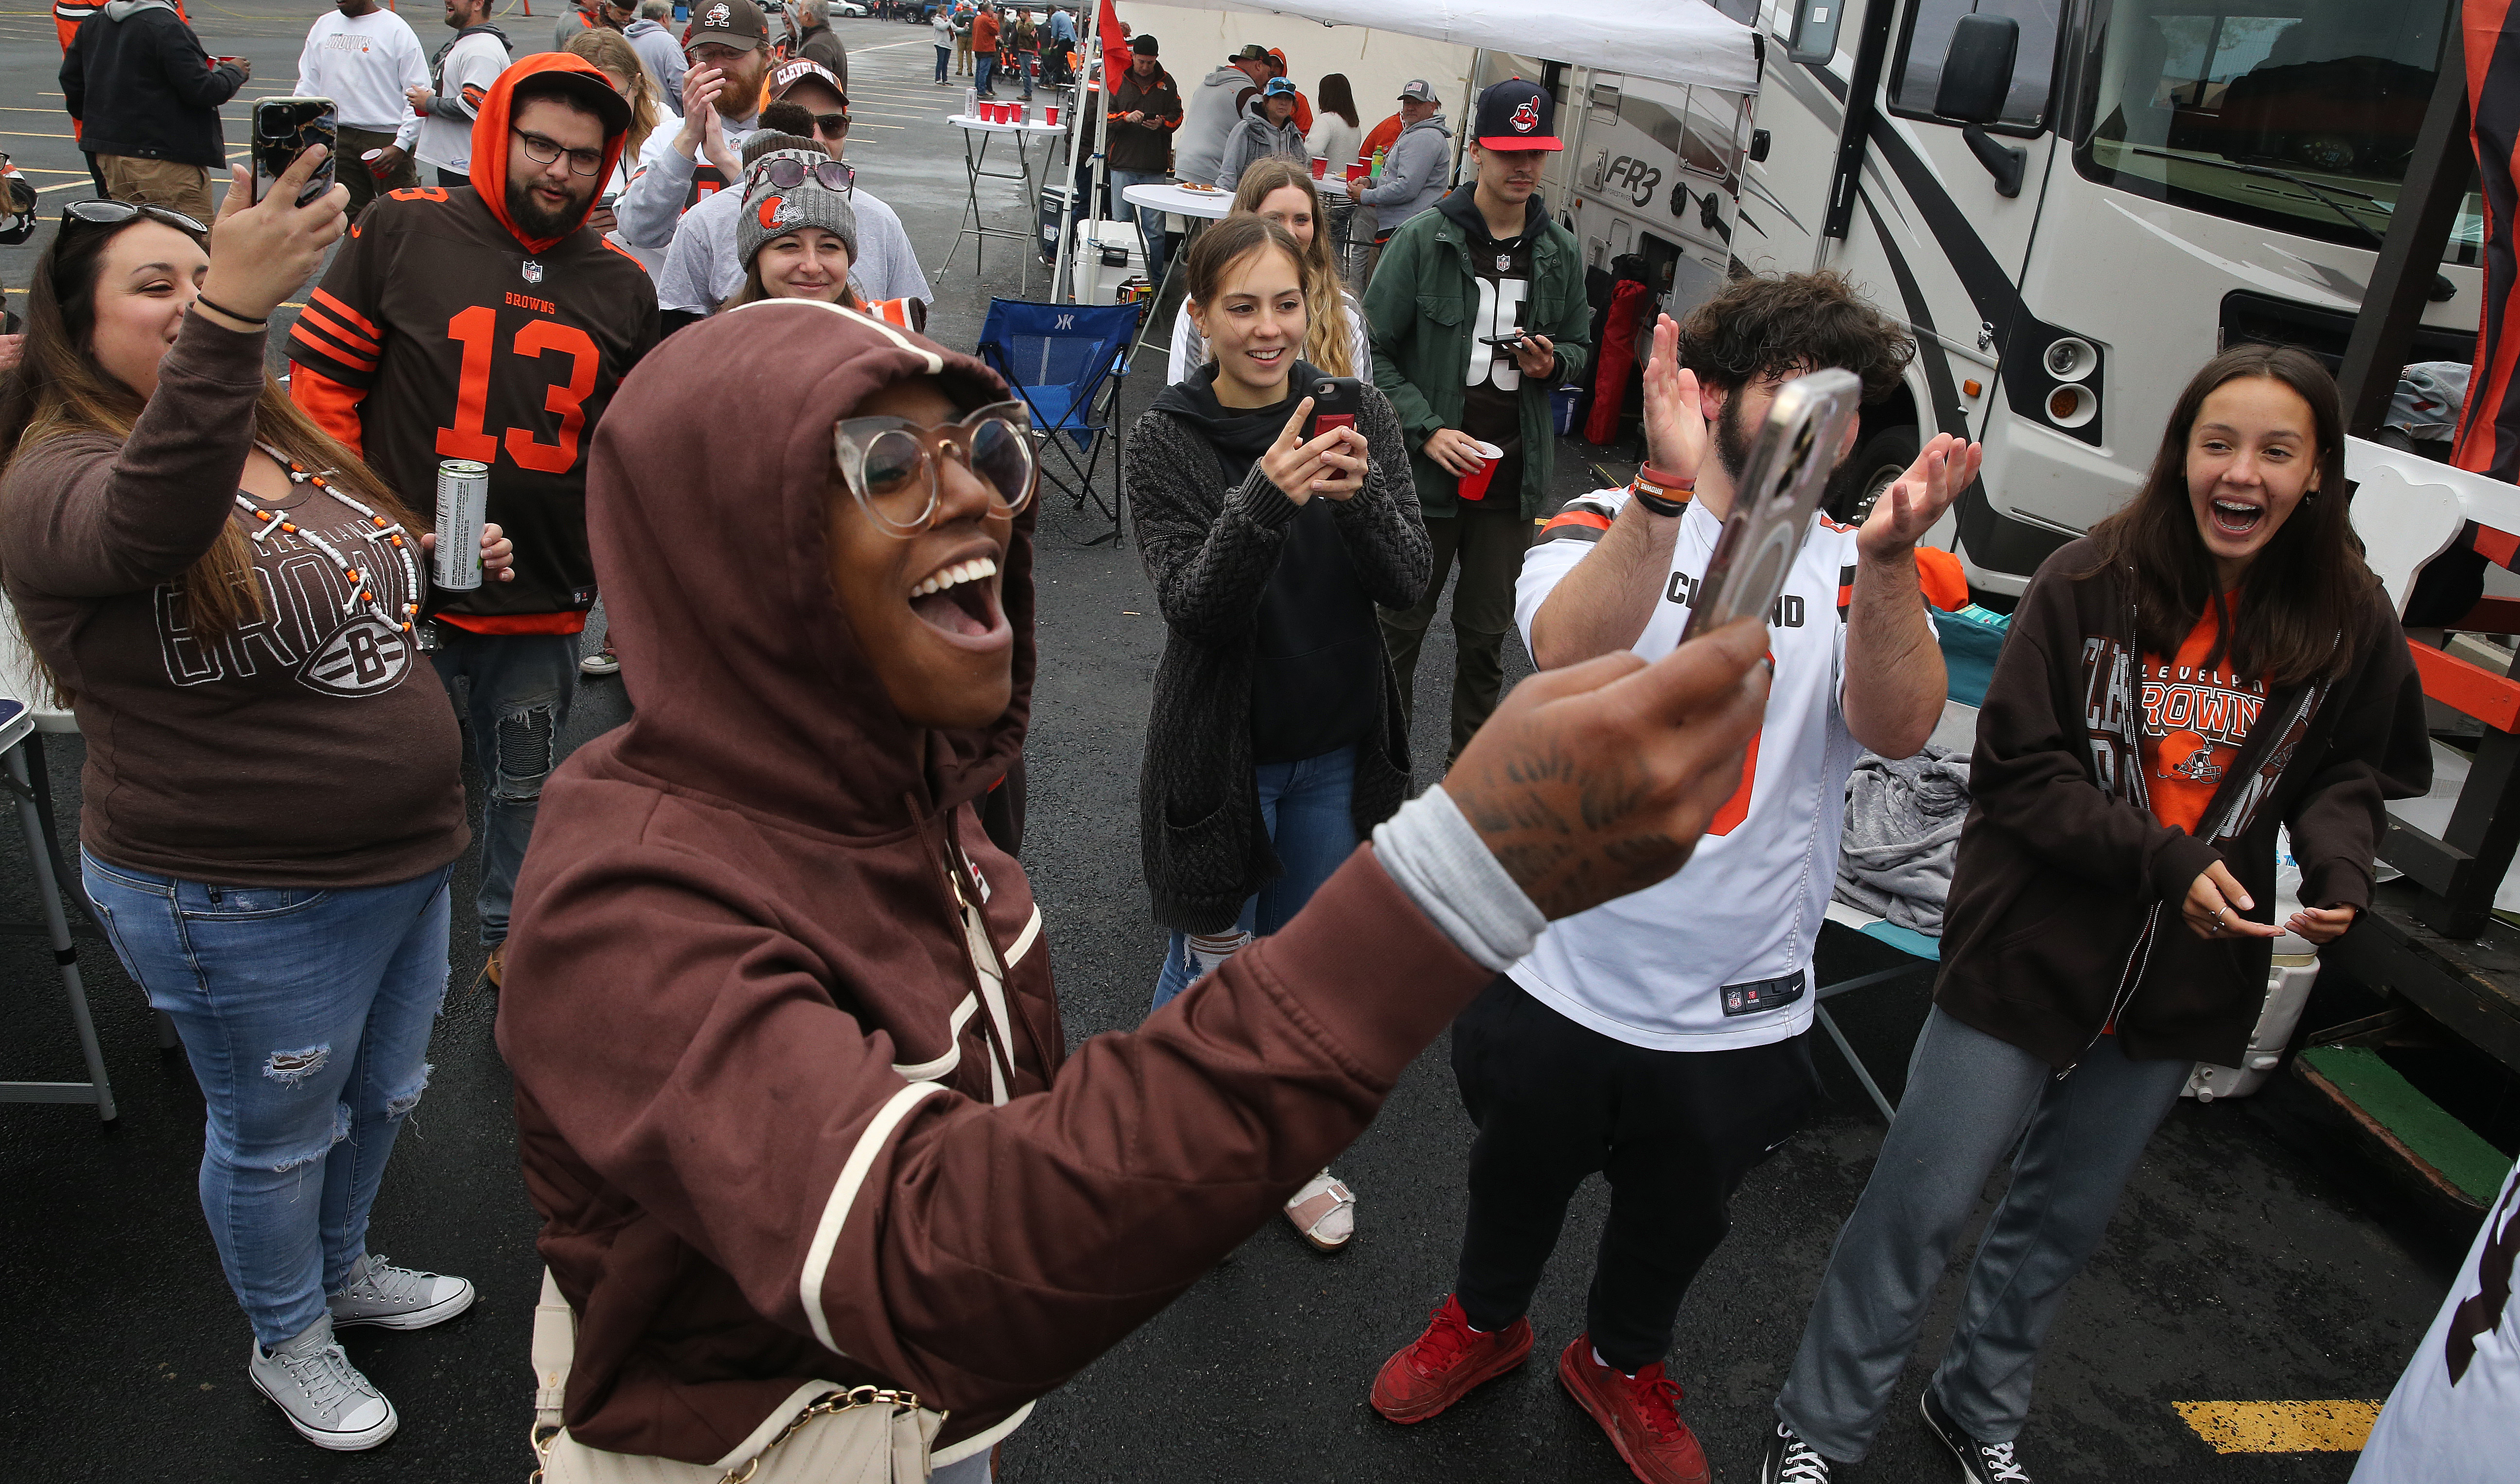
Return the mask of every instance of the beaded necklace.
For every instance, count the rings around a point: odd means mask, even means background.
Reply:
[[[269,444],[255,444],[263,453],[286,468],[292,483],[308,483],[366,518],[391,545],[400,563],[410,600],[404,603],[399,620],[389,614],[375,593],[374,572],[362,572],[357,563],[320,536],[260,504],[241,489],[234,500],[254,520],[249,539],[258,546],[273,532],[301,537],[342,570],[352,594],[341,609],[346,616],[363,608],[381,622],[403,633],[411,633],[419,611],[420,573],[405,538],[405,527],[388,520],[325,478],[324,473],[305,469]]]

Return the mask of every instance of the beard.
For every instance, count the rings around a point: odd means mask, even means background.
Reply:
[[[1737,393],[1727,398],[1716,422],[1714,444],[1719,463],[1736,490],[1745,472],[1750,450],[1748,433],[1743,427],[1740,415],[1743,400]]]
[[[537,202],[529,188],[511,179],[506,190],[506,203],[511,220],[524,236],[538,238],[558,238],[574,231],[585,219],[594,194],[590,183],[584,195],[577,194],[573,183],[571,204],[561,213],[548,213]]]

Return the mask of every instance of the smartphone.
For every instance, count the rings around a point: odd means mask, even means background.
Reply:
[[[1331,427],[1354,427],[1361,405],[1362,384],[1360,379],[1349,377],[1326,377],[1316,382],[1311,393],[1315,406],[1306,439],[1318,436]]]
[[[330,190],[335,183],[338,148],[338,107],[333,99],[316,97],[286,97],[261,100],[253,107],[251,150],[254,201],[260,202],[280,176],[287,171],[304,150],[320,144],[333,151],[299,193],[297,204],[306,205]]]
[[[1506,346],[1517,344],[1528,337],[1528,332],[1518,331],[1506,335],[1480,337],[1481,343],[1493,346]]]
[[[1850,427],[1858,415],[1863,382],[1854,373],[1832,368],[1797,378],[1781,385],[1756,433],[1731,509],[1694,596],[1682,642],[1745,615],[1766,616],[1780,597]]]

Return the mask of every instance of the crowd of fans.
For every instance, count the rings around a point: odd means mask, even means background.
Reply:
[[[833,1385],[915,1392],[920,1470],[974,1484],[1032,1403],[1156,1312],[1274,1213],[1324,1251],[1354,1239],[1360,1199],[1330,1169],[1416,1054],[1446,1029],[1473,1139],[1456,1285],[1370,1383],[1377,1414],[1416,1424],[1529,1357],[1529,1305],[1577,1185],[1604,1174],[1612,1205],[1560,1379],[1646,1484],[1710,1477],[1668,1366],[1680,1307],[1745,1175],[1798,1127],[1813,1096],[1811,963],[1857,758],[1918,751],[1947,694],[1918,541],[1978,473],[1976,445],[1937,435],[1856,526],[1814,521],[1776,621],[1680,642],[1761,418],[1785,381],[1834,367],[1886,393],[1913,345],[1831,273],[1739,280],[1650,335],[1640,474],[1553,510],[1551,391],[1585,372],[1592,325],[1577,244],[1540,200],[1557,103],[1521,79],[1476,96],[1461,180],[1436,90],[1414,80],[1371,131],[1340,73],[1306,98],[1278,51],[1246,45],[1183,93],[1144,33],[1099,105],[1115,185],[1181,179],[1233,192],[1231,212],[1191,241],[1166,386],[1135,426],[1126,490],[1167,638],[1150,696],[1140,801],[1145,881],[1167,941],[1143,1027],[1067,1052],[1009,807],[1036,673],[1029,409],[982,363],[922,337],[930,292],[909,235],[849,164],[848,59],[822,0],[790,0],[783,38],[754,0],[564,11],[551,51],[516,62],[484,0],[447,0],[434,54],[376,0],[342,0],[309,31],[298,85],[339,103],[338,185],[311,193],[312,150],[260,198],[237,169],[211,222],[217,112],[248,68],[208,58],[170,0],[122,0],[67,36],[63,87],[99,177],[37,264],[22,360],[0,386],[0,572],[40,663],[88,735],[82,876],[131,975],[177,1024],[208,1106],[200,1200],[253,1340],[248,1377],[318,1447],[373,1448],[399,1419],[334,1338],[340,1326],[426,1328],[470,1307],[472,1285],[371,1253],[367,1222],[446,986],[452,863],[479,839],[478,928],[550,1277],[535,1337],[546,1468],[602,1479],[628,1454],[792,1479],[797,1426],[854,1427]],[[2304,874],[2292,933],[2327,942],[2367,903],[2379,802],[2426,785],[2421,691],[2346,522],[2337,391],[2306,354],[2241,346],[2195,374],[2133,505],[2042,568],[1986,698],[1938,997],[1890,1143],[1826,1269],[1763,1453],[1764,1484],[1819,1484],[1867,1452],[1985,1176],[2020,1145],[1924,1415],[1970,1480],[2017,1480],[2034,1356],[2192,1062],[2236,1059],[2264,979],[2278,822]],[[936,6],[937,81],[1061,85],[1077,63],[1068,14]],[[2095,645],[2126,685],[2210,686],[2270,726],[2175,743],[2134,703],[2084,713]],[[487,470],[478,587],[432,586],[429,506],[448,458]],[[1443,779],[1411,797],[1417,657],[1448,586],[1457,644]],[[576,677],[623,672],[631,722],[562,759]],[[1331,255],[1332,218],[1363,206],[1378,255],[1358,285]],[[284,386],[260,369],[272,314],[309,281]],[[682,417],[692,384],[721,387],[746,418]],[[1509,627],[1543,673],[1503,694]],[[1157,281],[1175,248],[1152,210],[1138,216]],[[611,622],[601,653],[578,654],[600,583]],[[467,820],[458,759],[469,742],[487,797]]]

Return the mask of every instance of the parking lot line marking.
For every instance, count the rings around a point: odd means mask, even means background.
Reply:
[[[2174,1409],[2200,1438],[2220,1454],[2256,1453],[2353,1452],[2362,1450],[2382,1406],[2381,1402],[2361,1400],[2321,1400],[2314,1401],[2205,1401],[2173,1403]]]

